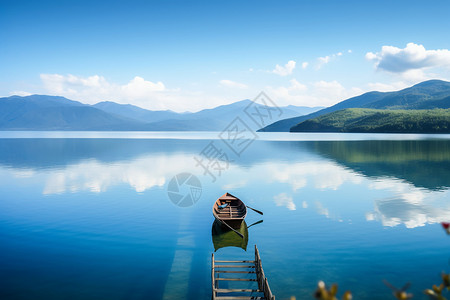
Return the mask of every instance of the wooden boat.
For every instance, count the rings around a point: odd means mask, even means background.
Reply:
[[[214,216],[218,221],[222,223],[226,223],[225,226],[228,225],[234,228],[240,228],[242,222],[245,218],[247,214],[247,209],[245,204],[238,198],[228,193],[226,193],[217,199],[213,206],[212,211]]]
[[[240,228],[236,230],[244,236],[242,238],[234,232],[228,228],[225,228],[220,221],[214,220],[212,227],[212,239],[215,251],[219,250],[220,248],[229,247],[236,247],[241,248],[246,251],[248,243],[248,228],[245,219],[241,224]]]

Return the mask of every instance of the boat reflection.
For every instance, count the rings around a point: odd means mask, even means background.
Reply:
[[[243,237],[239,236],[237,233],[226,227],[218,221],[214,220],[212,227],[212,239],[215,251],[215,252],[221,248],[230,247],[236,247],[241,248],[246,251],[248,243],[248,228],[263,222],[263,220],[258,221],[248,226],[244,220],[241,224],[240,228],[235,228],[235,230],[239,232]]]
[[[237,233],[226,227],[216,220],[214,220],[212,227],[212,239],[214,246],[215,251],[225,247],[236,247],[241,248],[246,251],[248,242],[248,228],[245,219],[241,224],[240,228],[235,228],[235,230],[239,232],[243,237],[239,236]]]

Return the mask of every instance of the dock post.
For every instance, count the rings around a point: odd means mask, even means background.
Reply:
[[[212,286],[212,300],[214,300],[216,299],[215,276],[215,268],[214,257],[214,253],[212,253],[212,270],[211,274]]]

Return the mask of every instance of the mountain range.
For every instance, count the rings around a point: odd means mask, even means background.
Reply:
[[[287,118],[273,123],[259,130],[259,131],[276,132],[289,132],[291,128],[304,121],[319,117],[330,113],[349,108],[389,109],[391,110],[395,109],[418,110],[441,108],[446,109],[450,108],[450,82],[438,80],[429,80],[399,91],[389,92],[377,92],[375,91],[366,93],[359,96],[353,97],[338,103],[330,107],[314,112],[310,114],[291,118]]]
[[[252,130],[267,131],[282,131],[286,132],[299,130],[306,127],[296,125],[307,120],[311,120],[335,112],[351,108],[387,110],[420,110],[439,109],[450,109],[450,82],[438,80],[429,80],[399,91],[391,92],[370,92],[345,100],[327,108],[319,107],[290,106],[280,107],[282,114],[277,118],[273,118],[275,122],[263,128],[259,128],[245,113],[245,109],[252,103],[249,99],[193,113],[189,112],[179,113],[168,110],[162,111],[152,111],[128,104],[120,104],[113,102],[100,102],[94,105],[90,105],[57,96],[38,95],[24,96],[13,96],[0,98],[0,130],[82,130],[171,131],[223,131],[238,115]],[[311,132],[311,125],[318,126],[317,120],[329,123],[343,114],[335,114],[327,117],[318,119],[307,126]],[[423,123],[420,128],[425,128],[434,117],[428,116]],[[412,116],[412,120],[417,120],[420,115],[403,113],[402,116]],[[392,120],[401,114],[389,114],[389,118],[382,118]],[[440,112],[440,118],[447,122],[447,111],[443,116]],[[359,118],[360,126],[367,126]],[[263,109],[262,105],[254,103],[253,105]],[[334,129],[338,131],[349,130],[347,125],[346,129]],[[381,124],[381,119],[376,121],[377,126]],[[352,119],[355,115],[355,111],[351,111]],[[383,116],[372,112],[372,116]],[[369,113],[365,112],[365,118]]]
[[[437,109],[421,110],[413,109],[409,110],[399,109],[378,109],[356,108],[349,108],[333,112],[314,118],[306,120],[290,128],[290,132],[344,132],[367,133],[450,133],[450,109]]]
[[[258,129],[246,116],[244,109],[253,102],[249,100],[244,100],[193,113],[178,113],[171,111],[153,111],[127,104],[120,104],[113,102],[100,102],[94,105],[89,105],[57,96],[38,95],[24,96],[13,96],[0,98],[0,130],[121,130],[170,131],[222,131],[235,117],[240,116],[254,130]],[[280,108],[282,112],[281,117],[291,117],[311,113],[324,107],[285,106]]]

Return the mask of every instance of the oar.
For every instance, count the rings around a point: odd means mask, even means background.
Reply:
[[[247,227],[247,228],[251,228],[249,227],[259,224],[263,222],[263,220],[260,220],[256,222]]]
[[[237,234],[242,238],[244,238],[244,236],[239,232],[232,228],[230,225],[223,221],[220,222],[226,225],[226,226]]]
[[[263,212],[260,211],[246,205],[247,208],[251,209],[256,212],[262,215],[263,215]]]

